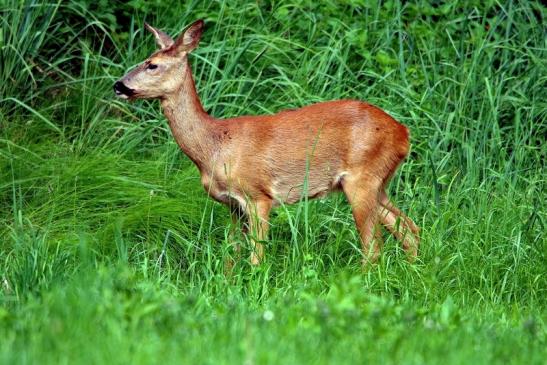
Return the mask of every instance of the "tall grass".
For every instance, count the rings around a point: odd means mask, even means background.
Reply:
[[[546,355],[547,244],[545,238],[546,71],[545,8],[537,2],[464,1],[433,5],[428,2],[353,2],[325,3],[300,0],[277,2],[133,2],[121,4],[0,0],[0,6],[0,282],[0,361],[7,363],[243,363],[351,363],[368,361],[390,363],[542,363]],[[205,18],[206,30],[199,47],[190,58],[203,106],[216,117],[268,113],[324,100],[350,98],[366,100],[381,107],[411,129],[413,152],[390,185],[390,195],[423,229],[418,263],[409,264],[395,241],[388,237],[379,263],[364,272],[360,266],[359,241],[348,206],[341,195],[274,210],[264,265],[254,268],[245,259],[237,264],[231,277],[225,275],[224,260],[230,256],[228,210],[207,197],[200,184],[198,172],[176,147],[157,101],[122,102],[112,97],[112,82],[155,50],[152,37],[142,29],[144,20],[175,35],[199,16]],[[237,237],[248,250],[245,237]]]

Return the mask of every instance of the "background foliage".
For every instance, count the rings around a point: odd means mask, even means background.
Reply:
[[[547,247],[545,238],[546,70],[545,8],[538,2],[496,1],[271,1],[141,1],[117,2],[0,0],[0,361],[4,363],[289,363],[352,363],[370,361],[386,363],[544,363],[546,357]],[[216,117],[267,113],[329,99],[356,98],[374,103],[411,128],[413,152],[390,186],[391,196],[423,228],[420,260],[410,265],[395,242],[388,237],[380,263],[366,271],[361,270],[358,239],[349,209],[341,195],[275,210],[265,264],[253,269],[245,260],[236,266],[233,277],[226,278],[223,262],[229,257],[227,209],[205,197],[197,171],[174,143],[157,101],[123,102],[113,97],[112,83],[154,50],[153,38],[142,29],[144,20],[174,35],[197,18],[206,19],[206,33],[190,60],[204,107]]]

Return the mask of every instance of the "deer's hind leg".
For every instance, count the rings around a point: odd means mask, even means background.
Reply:
[[[385,192],[383,189],[379,195],[379,220],[402,244],[403,248],[411,261],[416,260],[419,243],[419,229],[412,220],[398,209],[394,204],[390,202]]]
[[[403,221],[405,225],[414,235],[418,236],[420,231],[419,227],[417,226],[411,218],[407,216],[389,200],[386,193],[382,190],[379,196],[379,202],[382,207],[392,212],[396,217],[400,217],[402,221]]]
[[[376,262],[380,254],[381,238],[379,227],[375,226],[378,221],[378,194],[383,181],[372,175],[353,176],[349,175],[343,178],[342,188],[352,208],[353,215],[361,240],[363,259],[364,264]]]

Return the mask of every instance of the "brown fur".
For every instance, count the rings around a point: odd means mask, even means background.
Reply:
[[[305,193],[311,198],[323,196],[332,191],[342,190],[351,204],[355,221],[360,234],[365,262],[377,260],[381,238],[377,224],[381,223],[400,240],[411,258],[416,258],[418,243],[418,227],[389,201],[385,192],[385,185],[409,152],[409,130],[375,106],[357,100],[342,100],[319,103],[295,110],[283,111],[274,115],[248,116],[226,119],[215,119],[204,111],[196,91],[187,54],[196,47],[202,32],[203,22],[197,21],[174,42],[164,33],[147,25],[162,49],[154,54],[140,66],[126,75],[120,82],[134,93],[131,98],[159,98],[174,136],[181,149],[198,166],[206,192],[217,201],[230,205],[233,211],[243,212],[248,219],[248,226],[254,247],[251,259],[253,264],[259,263],[263,256],[262,240],[267,236],[269,213],[272,207],[280,203],[296,203]],[[157,65],[155,70],[148,69],[150,64]]]

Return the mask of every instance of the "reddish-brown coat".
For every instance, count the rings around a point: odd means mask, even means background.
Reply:
[[[232,207],[234,214],[239,211],[248,216],[248,225],[254,246],[251,262],[258,263],[264,254],[260,241],[266,238],[270,208],[279,203],[295,203],[305,196],[312,198],[325,195],[331,191],[343,190],[351,205],[356,224],[361,236],[365,261],[374,260],[378,255],[381,238],[375,225],[381,223],[399,239],[412,258],[416,256],[418,241],[418,227],[386,198],[385,186],[409,151],[409,130],[379,108],[364,102],[353,100],[330,101],[281,112],[274,115],[247,116],[225,119],[215,119],[204,111],[196,91],[187,55],[198,43],[204,23],[197,21],[175,41],[161,31],[148,26],[162,48],[120,81],[123,90],[131,90],[131,97],[160,99],[174,136],[181,148],[198,167],[204,187],[211,197]],[[373,236],[378,244],[372,244]],[[151,70],[149,64],[157,66]]]

